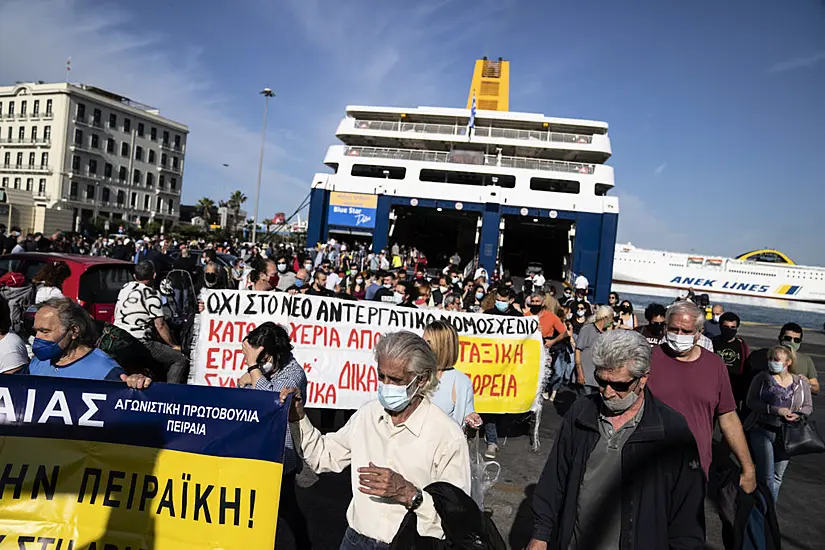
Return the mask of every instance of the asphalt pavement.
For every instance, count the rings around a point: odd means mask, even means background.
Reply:
[[[549,453],[563,413],[576,396],[570,392],[560,392],[555,404],[546,404],[543,410],[539,433],[539,452],[532,452],[527,434],[527,426],[519,421],[500,427],[500,451],[496,460],[501,464],[500,480],[487,494],[483,504],[512,550],[522,550],[529,540],[532,528],[530,505],[533,490]],[[793,457],[784,478],[778,505],[778,515],[784,550],[825,550],[825,499],[821,500],[825,493],[825,454]],[[345,514],[351,495],[349,468],[340,474],[323,474],[318,476],[306,470],[299,477],[298,499],[307,517],[315,548],[325,550],[337,550],[347,525]],[[753,349],[771,346],[777,341],[779,327],[767,325],[743,325],[740,333]],[[812,356],[822,375],[820,382],[825,382],[825,333],[809,331],[804,336],[802,350]],[[706,504],[707,548],[722,550],[721,525],[709,500]],[[820,432],[825,438],[825,392],[813,398],[814,410],[812,418],[820,427]],[[278,550],[286,550],[294,548],[288,528],[281,522],[279,526]],[[339,412],[338,424],[343,424],[343,417]],[[310,416],[315,423],[319,420]]]

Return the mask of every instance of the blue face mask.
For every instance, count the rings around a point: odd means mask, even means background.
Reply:
[[[778,374],[783,371],[785,367],[782,361],[769,361],[768,365],[769,367],[769,371],[773,374]]]
[[[57,359],[62,355],[63,351],[59,344],[68,334],[68,331],[56,341],[52,341],[39,338],[35,338],[32,345],[32,351],[36,358],[41,361],[53,361]]]
[[[480,301],[481,300],[484,298],[484,294],[483,292],[479,292],[475,294],[476,298],[476,299]]]
[[[496,309],[501,312],[505,312],[507,311],[509,306],[509,302],[505,301],[501,301],[497,300],[495,304]]]
[[[418,377],[417,375],[407,386],[388,385],[378,381],[378,400],[384,409],[394,412],[401,412],[409,406],[412,397],[409,393],[409,389],[416,381]]]
[[[301,279],[296,279],[294,283],[297,288],[299,288],[303,287],[304,283],[305,282]]]

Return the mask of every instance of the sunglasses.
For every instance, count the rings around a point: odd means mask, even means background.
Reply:
[[[783,336],[782,339],[783,342],[788,342],[799,343],[803,342],[801,337],[797,337]]]
[[[637,384],[640,379],[639,378],[635,378],[629,381],[609,381],[602,378],[595,374],[594,376],[595,380],[600,388],[605,388],[609,385],[614,391],[623,393],[631,390],[634,385]]]

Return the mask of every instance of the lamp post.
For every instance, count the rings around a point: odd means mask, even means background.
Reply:
[[[257,234],[259,206],[260,192],[261,187],[262,167],[265,141],[268,106],[269,99],[275,96],[275,93],[269,88],[265,88],[259,93],[265,97],[265,106],[263,120],[262,136],[258,170],[257,185],[253,220],[254,224],[251,242],[255,244],[257,240]]]

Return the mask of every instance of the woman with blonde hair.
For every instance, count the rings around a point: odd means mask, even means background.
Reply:
[[[432,402],[453,419],[461,426],[466,424],[474,428],[479,427],[482,422],[480,416],[475,412],[472,382],[468,376],[455,368],[459,353],[459,342],[457,330],[447,321],[437,320],[426,326],[423,335],[424,340],[429,344],[436,356],[438,387],[431,398]]]

